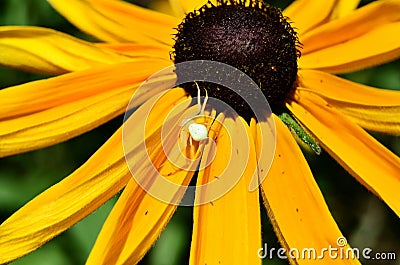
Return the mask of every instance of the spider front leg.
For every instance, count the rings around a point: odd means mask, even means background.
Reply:
[[[207,127],[203,124],[199,123],[196,123],[194,120],[195,117],[203,116],[208,99],[208,93],[206,89],[206,95],[203,104],[201,104],[201,95],[200,88],[197,83],[198,82],[195,82],[197,89],[198,93],[197,98],[197,112],[193,113],[188,117],[181,122],[181,126],[183,127],[182,131],[186,131],[186,125],[189,135],[189,140],[191,147],[193,144],[193,140],[198,142],[202,140],[204,140],[208,138],[208,131]],[[183,138],[186,139],[186,136]],[[185,147],[186,149],[186,145],[185,143]]]
[[[186,119],[182,120],[181,125],[182,126],[183,126],[191,120],[197,116],[203,116],[208,99],[208,93],[206,89],[205,91],[206,93],[205,98],[203,104],[201,104],[201,92],[200,88],[197,83],[196,81],[195,83],[197,87],[197,111],[189,115]]]
[[[187,141],[190,136],[188,128],[186,123],[182,128],[180,132],[180,133],[179,137],[181,150],[186,150],[187,145]],[[192,143],[189,139],[191,146],[192,144]]]

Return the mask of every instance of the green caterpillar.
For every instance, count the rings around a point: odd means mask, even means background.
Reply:
[[[290,115],[287,113],[283,113],[279,115],[279,118],[287,125],[291,132],[295,137],[295,139],[299,142],[300,140],[304,143],[309,147],[318,155],[321,153],[321,148],[316,140]]]

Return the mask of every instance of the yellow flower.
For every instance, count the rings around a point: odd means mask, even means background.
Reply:
[[[203,6],[206,1],[194,0],[170,0],[176,17],[146,9],[117,0],[48,0],[52,5],[73,24],[104,43],[89,43],[50,29],[34,27],[0,27],[0,62],[7,66],[56,76],[51,78],[11,87],[0,91],[0,153],[2,157],[50,146],[81,134],[98,126],[123,113],[133,93],[150,75],[171,64],[170,54],[174,41],[172,37],[185,14]],[[315,136],[324,149],[361,183],[385,202],[396,214],[400,216],[400,159],[363,130],[400,134],[400,93],[373,88],[347,81],[332,75],[356,70],[387,62],[400,56],[400,1],[380,0],[356,10],[359,1],[320,1],[298,0],[282,12],[293,22],[303,46],[298,64],[297,85],[292,98],[287,99],[286,106],[297,120]],[[86,264],[135,264],[141,259],[159,236],[177,207],[154,198],[141,188],[133,178],[125,161],[121,128],[79,169],[29,202],[0,225],[0,263],[5,264],[38,248],[88,215],[124,188],[123,192],[104,225]],[[202,185],[221,173],[227,165],[233,139],[248,139],[250,148],[246,154],[247,165],[237,185],[221,198],[207,204],[195,206],[190,264],[261,264],[257,252],[261,245],[259,192],[249,192],[248,187],[260,155],[260,129],[264,124],[253,119],[249,126],[241,119],[225,119],[219,115],[219,121],[211,125],[210,136],[217,144],[217,152],[211,164],[199,172],[197,183]],[[277,134],[275,155],[268,174],[260,186],[264,203],[282,247],[300,249],[313,247],[318,250],[331,246],[335,247],[342,235],[332,216],[301,152],[287,127],[274,115]],[[146,122],[143,118],[154,100],[152,92],[145,95],[129,107],[139,107],[130,118],[138,123],[131,129],[140,131],[146,126],[145,140],[151,160],[163,176],[180,185],[188,185],[194,172],[187,170],[177,170],[161,150],[160,129],[169,112],[189,97],[182,88],[168,90],[155,104]],[[323,264],[358,264],[358,260],[332,259],[325,255]],[[197,143],[187,146],[187,157],[196,158],[200,152]],[[162,75],[160,83],[173,85],[176,81],[176,75]],[[240,126],[246,130],[229,138],[228,133]],[[133,154],[139,166],[144,149]],[[181,189],[169,191],[170,196],[182,197]],[[152,174],[148,166],[140,168],[143,176]],[[302,264],[309,260],[290,258],[290,262]],[[131,143],[138,145],[143,140],[134,138]],[[174,141],[172,148],[176,150],[178,143]],[[208,154],[205,148],[202,161]]]

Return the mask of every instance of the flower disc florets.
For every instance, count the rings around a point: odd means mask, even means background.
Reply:
[[[300,54],[298,49],[300,45],[296,33],[279,9],[257,0],[242,1],[234,0],[217,0],[216,6],[210,2],[199,9],[188,14],[178,28],[171,56],[175,64],[187,61],[196,60],[208,60],[221,62],[232,66],[242,71],[252,78],[260,88],[274,110],[282,106],[293,90],[297,74],[297,60]],[[252,112],[242,98],[229,89],[210,83],[202,84],[210,96],[224,101],[234,108],[243,117],[247,119],[253,116]],[[197,88],[193,82],[181,85],[194,98],[197,94]]]

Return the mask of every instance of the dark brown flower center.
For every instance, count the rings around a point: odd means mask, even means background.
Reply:
[[[232,66],[242,71],[252,78],[254,82],[258,85],[265,96],[274,112],[284,105],[284,103],[293,91],[297,73],[297,60],[300,55],[299,44],[295,31],[283,16],[279,9],[257,0],[242,1],[228,0],[218,0],[215,6],[209,3],[198,10],[188,14],[178,28],[171,56],[175,64],[193,60],[208,60],[221,62]],[[209,96],[222,100],[234,108],[243,118],[250,119],[254,114],[242,98],[231,90],[216,84],[205,82],[201,84],[208,92]],[[193,83],[180,84],[192,97],[197,96],[197,86]],[[179,81],[179,70],[177,72]]]

